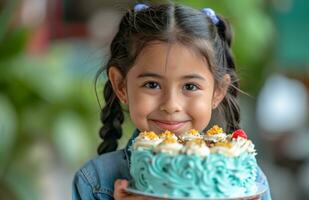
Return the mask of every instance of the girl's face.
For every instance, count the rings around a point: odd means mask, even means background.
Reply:
[[[168,129],[178,135],[192,128],[202,131],[208,124],[210,120],[212,111],[220,102],[224,97],[226,90],[214,88],[214,78],[206,61],[191,49],[178,43],[174,44],[170,44],[159,42],[147,46],[141,52],[137,58],[134,65],[129,71],[123,85],[119,80],[123,80],[119,72],[116,68],[112,67],[109,72],[109,77],[119,99],[123,102],[128,105],[131,118],[138,129],[142,131],[146,130],[160,133]]]

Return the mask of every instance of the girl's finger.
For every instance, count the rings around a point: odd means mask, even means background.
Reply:
[[[117,179],[114,184],[114,198],[117,199],[122,199],[124,195],[122,194],[126,192],[123,190],[127,187],[128,183],[126,180]]]

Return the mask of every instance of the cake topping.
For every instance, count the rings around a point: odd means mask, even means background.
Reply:
[[[200,138],[196,138],[198,139],[194,139],[192,140],[187,142],[187,144],[193,144],[200,145],[200,146],[205,144],[204,140]]]
[[[208,130],[206,134],[209,135],[214,135],[222,133],[224,133],[223,129],[217,125],[215,125],[210,129]]]
[[[183,145],[178,142],[177,139],[176,139],[172,137],[169,137],[165,139],[158,145],[157,144],[156,148],[153,150],[158,153],[160,152],[167,153],[173,155],[177,155],[183,147]]]
[[[232,145],[229,141],[225,140],[226,141],[221,141],[214,144],[215,147],[220,147],[231,148],[232,146]]]
[[[195,139],[202,139],[202,137],[198,131],[194,129],[191,129],[189,130],[183,134],[182,134],[179,136],[180,140],[185,141],[187,141]]]
[[[188,134],[195,135],[193,136],[198,136],[199,134],[199,132],[198,131],[194,129],[190,129],[188,132]]]
[[[197,155],[203,157],[204,157],[208,156],[210,152],[209,147],[208,147],[203,139],[194,139],[187,142],[186,143],[182,151],[184,153],[190,155]]]
[[[164,139],[162,143],[166,144],[170,144],[177,143],[177,140],[175,138],[169,137],[165,139]]]
[[[242,137],[236,137],[238,138],[233,138],[231,144],[232,142],[232,150],[231,148],[232,153],[234,156],[238,156],[243,153],[245,152],[256,155],[256,153],[254,145],[251,140],[248,140]]]
[[[160,138],[158,136],[155,132],[151,131],[144,131],[142,132],[141,132],[139,136],[144,138],[147,139],[152,140],[156,140]]]
[[[221,141],[225,141],[227,136],[226,133],[224,133],[223,129],[217,125],[215,125],[210,129],[208,130],[204,136],[204,138],[207,142],[208,141],[212,143],[215,143]]]
[[[239,129],[235,131],[232,133],[232,138],[236,138],[241,137],[245,139],[249,139],[248,138],[245,132],[243,131],[245,130]]]
[[[191,155],[198,155],[204,157],[209,155],[209,153],[218,153],[233,157],[234,156],[238,156],[244,153],[256,154],[254,145],[250,139],[249,141],[245,132],[241,129],[236,130],[232,134],[228,134],[224,133],[223,129],[217,125],[215,125],[205,133],[203,137],[196,129],[191,129],[186,132],[178,137],[175,134],[168,130],[157,135],[154,131],[147,131],[141,132],[134,142],[133,147],[135,149],[140,150],[146,149],[154,151],[156,153],[164,152],[173,155],[177,155],[180,153]]]
[[[162,141],[156,133],[151,131],[144,131],[140,133],[138,137],[137,137],[133,146],[134,149],[151,149],[157,145]]]
[[[173,133],[167,130],[166,131],[160,134],[159,137],[162,139],[170,138],[174,138],[176,141],[178,139],[176,135]]]

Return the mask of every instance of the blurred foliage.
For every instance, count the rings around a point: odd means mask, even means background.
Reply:
[[[99,111],[93,90],[93,76],[89,79],[84,79],[68,70],[65,66],[68,54],[74,47],[68,45],[54,44],[45,54],[32,56],[24,53],[28,40],[30,31],[23,27],[10,27],[9,24],[14,14],[13,10],[17,5],[16,1],[11,1],[1,10],[0,47],[0,164],[0,199],[39,199],[39,185],[38,181],[42,164],[54,154],[70,168],[77,168],[88,158],[95,153],[95,149],[92,145],[97,143],[98,115]],[[44,149],[36,148],[40,142],[50,147],[51,152],[44,153]]]
[[[0,127],[1,143],[0,162],[1,184],[7,183],[15,193],[21,195],[19,199],[36,199],[33,196],[29,195],[29,191],[34,191],[35,183],[29,180],[36,180],[37,170],[29,171],[29,169],[38,169],[44,160],[31,159],[28,157],[34,154],[29,153],[36,144],[42,142],[51,146],[51,150],[55,152],[66,165],[71,167],[78,166],[91,154],[94,154],[94,149],[91,145],[95,143],[98,124],[97,116],[98,114],[98,108],[93,92],[92,81],[82,80],[65,71],[62,58],[67,54],[61,51],[66,48],[60,47],[57,51],[46,54],[49,56],[35,57],[29,57],[24,54],[9,55],[12,59],[0,59],[0,85],[1,89],[0,96]],[[6,43],[8,48],[16,43]],[[36,191],[30,194],[36,194]],[[16,38],[17,41],[22,39]]]
[[[176,0],[175,2],[191,6],[198,9],[209,7],[215,10],[216,13],[223,16],[228,19],[231,24],[234,35],[234,40],[232,47],[236,61],[238,72],[241,82],[241,89],[250,94],[255,96],[258,92],[264,82],[266,73],[270,70],[266,69],[273,55],[274,47],[274,34],[275,32],[272,20],[268,12],[267,1],[251,0],[252,1],[244,0],[221,0],[220,2],[211,0]]]

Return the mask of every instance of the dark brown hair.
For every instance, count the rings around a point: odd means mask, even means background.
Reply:
[[[106,65],[103,69],[105,69],[107,74],[111,66],[117,67],[125,78],[136,58],[143,48],[152,41],[159,41],[171,43],[178,42],[186,46],[195,50],[205,57],[215,78],[215,83],[217,87],[222,85],[224,75],[228,73],[231,78],[231,83],[228,87],[227,93],[220,105],[218,110],[221,110],[226,122],[226,131],[229,132],[239,128],[239,106],[236,100],[238,89],[238,81],[235,69],[234,61],[230,50],[232,37],[230,27],[228,23],[223,18],[218,16],[219,22],[215,24],[212,21],[207,15],[200,11],[186,6],[170,4],[163,4],[165,5],[151,6],[137,12],[130,10],[124,15],[120,23],[118,31],[111,44],[110,50],[111,55]],[[117,140],[121,138],[122,134],[122,130],[121,126],[124,120],[124,117],[120,102],[112,88],[111,82],[108,80],[105,85],[104,90],[104,94],[105,104],[101,112],[101,122],[104,124],[100,130],[100,136],[103,140],[98,149],[98,154],[109,152],[117,149]],[[96,77],[104,70],[101,69]]]

